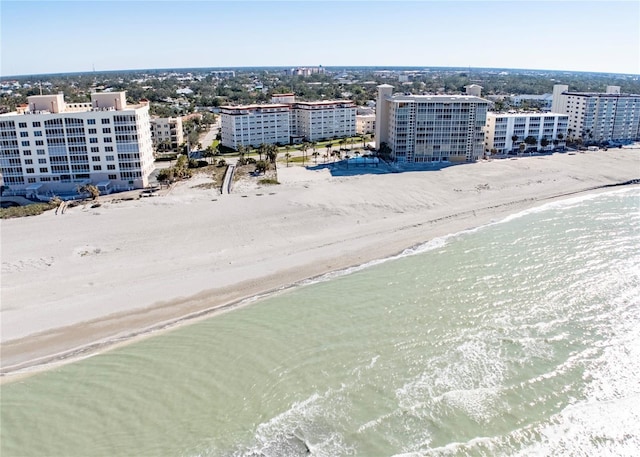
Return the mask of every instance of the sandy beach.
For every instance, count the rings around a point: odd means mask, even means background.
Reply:
[[[1,221],[2,286],[0,316],[3,374],[90,353],[121,342],[222,309],[256,295],[284,288],[315,276],[389,256],[436,237],[476,227],[549,201],[640,178],[640,149],[613,149],[605,151],[486,161],[434,170],[379,174],[376,169],[352,168],[346,176],[333,176],[329,169],[307,170],[300,167],[278,167],[280,185],[263,186],[239,182],[232,195],[219,195],[218,190],[193,188],[204,179],[198,178],[176,185],[168,195],[129,201],[104,201],[98,209],[84,204],[57,215],[52,210],[40,216]]]

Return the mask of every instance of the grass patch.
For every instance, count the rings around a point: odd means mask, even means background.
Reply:
[[[39,215],[46,211],[53,209],[58,205],[54,203],[35,203],[24,206],[20,206],[5,208],[0,208],[0,219],[4,219],[22,217]]]
[[[258,183],[262,185],[277,185],[281,184],[275,179],[271,178],[265,178],[258,181]]]

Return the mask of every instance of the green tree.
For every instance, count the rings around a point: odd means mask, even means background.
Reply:
[[[287,151],[284,155],[284,156],[286,160],[286,166],[289,167],[289,161],[291,157],[291,154],[288,152]]]
[[[256,163],[255,168],[256,172],[260,174],[264,174],[268,168],[270,166],[269,165],[266,161],[260,160],[257,162]]]
[[[540,142],[540,144],[542,148],[546,148],[549,144],[549,140],[546,138],[542,138]]]

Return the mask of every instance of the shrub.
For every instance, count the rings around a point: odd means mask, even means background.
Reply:
[[[276,179],[270,178],[267,178],[259,180],[259,184],[266,185],[276,185],[280,184]]]
[[[0,219],[4,219],[20,217],[33,216],[41,214],[45,211],[55,208],[58,204],[50,203],[35,203],[30,205],[22,206],[18,206],[6,208],[0,208]]]

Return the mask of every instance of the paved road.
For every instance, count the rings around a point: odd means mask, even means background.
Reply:
[[[218,116],[216,123],[212,125],[208,132],[202,137],[200,141],[202,145],[202,149],[206,149],[210,145],[212,144],[220,130],[220,117]]]

